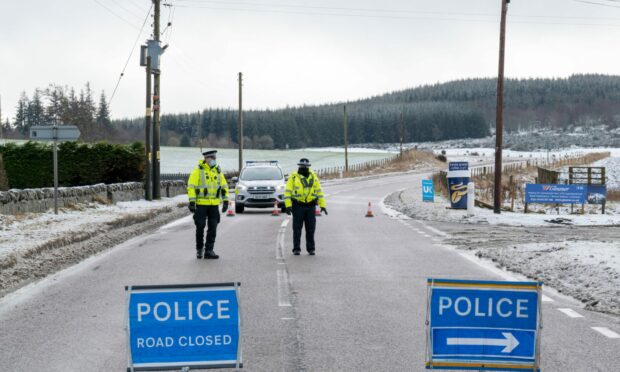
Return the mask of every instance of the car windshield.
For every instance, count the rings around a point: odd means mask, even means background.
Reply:
[[[244,169],[240,176],[240,180],[245,181],[275,180],[279,180],[282,179],[282,173],[280,169],[276,167],[253,167]]]

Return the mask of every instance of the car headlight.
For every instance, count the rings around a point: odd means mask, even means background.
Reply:
[[[237,188],[239,191],[243,191],[247,190],[247,186],[246,186],[243,184],[237,184]]]
[[[285,189],[285,185],[279,185],[276,187],[276,191],[279,192],[283,192]]]

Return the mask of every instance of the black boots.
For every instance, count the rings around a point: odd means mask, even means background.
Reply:
[[[202,250],[198,250],[197,249],[196,254],[197,259],[202,259],[203,257],[203,255]]]
[[[210,250],[208,251],[206,251],[204,255],[204,259],[219,259],[219,255],[215,254],[214,251]]]

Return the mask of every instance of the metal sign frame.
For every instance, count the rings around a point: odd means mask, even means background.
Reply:
[[[74,141],[78,139],[80,135],[79,127],[72,125],[65,125],[59,126],[55,124],[51,126],[34,126],[30,128],[30,140],[49,140],[53,141],[53,163],[54,185],[54,213],[58,215],[58,150],[57,141]],[[38,132],[41,132],[46,136],[40,137]]]
[[[242,335],[242,308],[240,298],[240,289],[241,283],[237,282],[229,282],[225,283],[188,284],[168,285],[153,285],[125,286],[126,296],[126,308],[125,324],[127,339],[127,357],[128,363],[127,372],[140,371],[155,371],[178,370],[201,369],[211,369],[234,368],[238,370],[243,368]],[[217,288],[226,288],[226,287],[234,289],[236,298],[238,319],[237,320],[238,336],[236,361],[234,363],[204,364],[193,364],[189,365],[182,362],[174,363],[174,366],[169,363],[159,366],[154,365],[144,366],[135,366],[132,359],[131,340],[131,329],[130,308],[132,291],[150,291],[196,289],[204,288],[214,290]]]
[[[515,282],[440,279],[427,279],[427,286],[426,342],[426,369],[449,370],[503,371],[540,371],[540,348],[542,325],[542,282]],[[537,306],[535,335],[533,363],[529,362],[525,363],[502,361],[497,362],[490,358],[478,360],[457,359],[441,358],[441,360],[433,359],[433,346],[432,303],[433,292],[434,288],[451,289],[478,289],[482,291],[493,289],[535,292],[537,293]],[[469,328],[465,324],[462,328]]]

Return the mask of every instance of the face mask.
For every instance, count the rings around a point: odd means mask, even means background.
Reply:
[[[298,173],[303,176],[306,177],[310,176],[309,175],[309,168],[305,167],[299,167],[298,169]]]
[[[214,159],[209,159],[208,158],[207,163],[210,167],[214,167],[216,164],[216,160]]]

